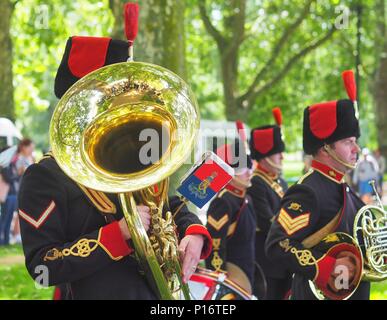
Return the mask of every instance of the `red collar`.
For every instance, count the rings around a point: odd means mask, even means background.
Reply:
[[[243,190],[236,187],[230,184],[229,184],[227,185],[226,185],[225,189],[226,189],[233,194],[238,197],[243,198],[245,197],[246,191],[247,190]]]
[[[338,171],[316,160],[313,160],[311,165],[314,170],[317,171],[328,178],[336,182],[337,183],[342,183],[343,181],[344,173]]]
[[[264,168],[258,163],[257,162],[256,171],[260,172],[274,180],[275,179],[278,177],[277,175],[272,173],[273,172],[270,172]]]

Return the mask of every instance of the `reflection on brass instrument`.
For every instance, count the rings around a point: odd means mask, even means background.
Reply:
[[[118,194],[132,238],[136,255],[145,274],[161,299],[189,298],[188,286],[182,283],[181,272],[177,247],[178,241],[175,234],[175,226],[170,211],[163,217],[162,210],[167,201],[168,187],[168,177],[176,171],[190,154],[196,141],[199,124],[199,114],[196,100],[186,83],[171,71],[156,65],[136,62],[128,62],[110,65],[99,69],[81,79],[69,89],[59,102],[52,117],[50,128],[50,137],[53,154],[62,170],[76,182],[89,188],[105,192]],[[149,206],[151,210],[151,224],[148,235],[143,226],[136,208],[137,203]]]
[[[357,213],[355,217],[353,231],[353,238],[345,233],[346,238],[359,252],[362,259],[362,273],[357,282],[352,288],[342,293],[342,297],[336,296],[341,299],[346,299],[350,298],[362,280],[375,282],[382,281],[387,279],[387,213],[384,209],[383,205],[375,187],[375,181],[370,182],[374,190],[378,204],[378,206],[370,205],[363,206]],[[317,298],[322,299],[331,298],[325,294],[312,282],[310,282],[312,290]],[[338,233],[334,233],[327,236],[333,239]],[[339,239],[336,243],[344,243],[343,239]],[[335,242],[331,242],[331,248]]]

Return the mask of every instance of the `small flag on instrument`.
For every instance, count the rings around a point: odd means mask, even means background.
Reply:
[[[201,208],[207,203],[221,190],[230,182],[234,175],[234,169],[227,164],[213,152],[206,152],[198,164],[193,167],[184,178],[180,186],[177,190],[180,194],[199,208]]]

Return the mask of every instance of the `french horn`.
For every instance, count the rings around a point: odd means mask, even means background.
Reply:
[[[163,206],[167,202],[168,186],[168,179],[184,162],[191,153],[196,142],[199,125],[199,114],[196,99],[187,84],[174,73],[160,66],[139,62],[124,62],[103,67],[85,76],[73,85],[60,100],[53,114],[50,126],[50,140],[53,154],[61,169],[72,179],[79,184],[98,191],[117,194],[131,235],[138,261],[149,281],[161,299],[170,299],[189,298],[188,288],[182,281],[174,224],[171,213],[162,214]],[[151,207],[151,224],[148,234],[144,228],[135,206],[141,203]],[[156,158],[151,161],[145,161],[148,141],[152,135],[163,138],[155,144]]]

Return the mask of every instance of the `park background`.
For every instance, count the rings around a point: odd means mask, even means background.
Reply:
[[[186,79],[197,97],[202,119],[222,121],[242,120],[252,127],[274,122],[271,113],[272,107],[281,106],[284,119],[284,129],[287,152],[294,155],[302,149],[302,111],[306,106],[319,102],[347,98],[340,73],[348,68],[356,71],[362,135],[359,144],[372,150],[378,148],[387,156],[387,148],[385,120],[387,116],[387,6],[386,0],[270,0],[145,0],[140,2],[139,32],[135,44],[135,60],[160,64]],[[38,151],[43,152],[49,149],[48,130],[51,115],[58,101],[54,94],[54,78],[68,37],[74,35],[108,36],[124,40],[122,0],[0,0],[0,117],[6,117],[14,121],[25,137],[30,137],[36,144]],[[24,269],[21,246],[0,247],[0,299],[51,299],[52,290],[37,290]],[[302,166],[301,158],[293,157],[286,158],[285,165],[286,178],[293,180],[301,174]],[[387,285],[375,284],[372,293],[372,298],[387,298]]]

